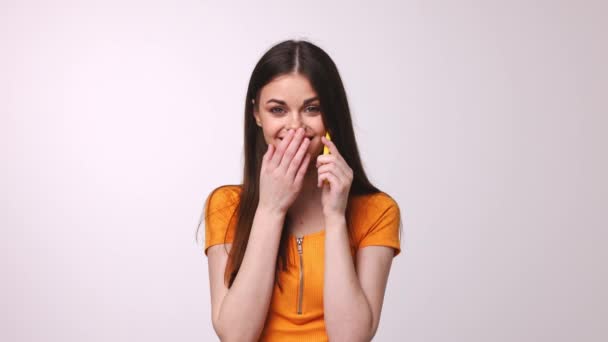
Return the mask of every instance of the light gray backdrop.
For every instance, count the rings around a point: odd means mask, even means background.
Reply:
[[[0,0],[0,222],[1,228],[0,341],[213,341],[206,259],[193,237],[207,195],[215,186],[239,183],[242,169],[242,116],[246,86],[254,64],[271,45],[288,38],[306,38],[326,49],[338,66],[348,94],[364,164],[374,183],[397,199],[402,210],[404,227],[403,253],[394,260],[376,341],[608,341],[607,211],[608,191],[607,173],[608,6],[605,1],[383,1],[354,3],[350,1],[255,1],[235,3],[202,1],[18,1]]]

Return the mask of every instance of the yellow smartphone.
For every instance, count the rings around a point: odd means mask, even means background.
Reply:
[[[325,144],[323,150],[323,155],[329,155],[330,153],[329,149]],[[331,139],[329,132],[326,132],[325,138],[328,140],[332,140]],[[326,180],[324,180],[323,183],[323,185],[328,184],[330,183]]]
[[[323,154],[323,155],[327,155],[330,154],[329,149],[326,145],[324,145]],[[325,138],[328,140],[332,140],[331,139],[329,132],[326,132]]]

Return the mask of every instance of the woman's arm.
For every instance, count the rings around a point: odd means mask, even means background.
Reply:
[[[326,328],[330,341],[371,341],[378,327],[385,290],[394,252],[391,248],[380,246],[369,246],[358,251],[357,258],[357,269],[353,263],[345,216],[326,218],[325,255],[324,284],[324,306]]]
[[[214,329],[221,341],[257,341],[260,335],[264,325],[274,285],[277,253],[285,214],[258,207],[254,219],[245,254],[239,271],[230,289],[224,285],[224,272],[228,256],[222,245],[213,246],[208,250],[208,254],[212,303],[212,320]]]

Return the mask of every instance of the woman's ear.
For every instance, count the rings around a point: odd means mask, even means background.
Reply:
[[[259,111],[257,109],[255,104],[255,100],[253,98],[251,101],[252,103],[254,119],[255,119],[257,125],[260,127],[262,126],[261,124],[261,120],[259,115]]]

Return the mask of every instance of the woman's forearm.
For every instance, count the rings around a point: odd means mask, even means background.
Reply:
[[[341,217],[326,218],[324,285],[324,313],[327,333],[331,341],[370,341],[372,337],[372,331],[373,319],[370,305],[360,285],[351,253],[348,233],[345,218]]]
[[[285,214],[258,208],[255,214],[249,239],[242,263],[232,285],[222,301],[218,317],[218,334],[223,341],[257,341],[264,325],[273,290],[275,278],[276,260]]]

